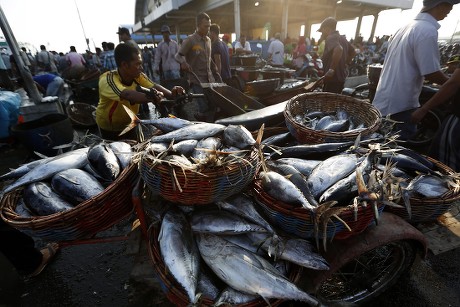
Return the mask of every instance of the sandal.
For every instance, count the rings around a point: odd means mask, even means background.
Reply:
[[[51,261],[59,250],[59,248],[60,248],[58,243],[49,243],[44,248],[40,250],[43,256],[41,264],[38,267],[34,272],[27,276],[29,278],[34,277],[40,274],[44,269]]]

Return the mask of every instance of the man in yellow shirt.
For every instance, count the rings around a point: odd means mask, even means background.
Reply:
[[[153,83],[142,71],[142,61],[138,49],[128,44],[119,44],[115,49],[114,55],[118,69],[106,72],[99,77],[99,101],[96,112],[96,120],[103,138],[111,140],[126,139],[137,139],[136,134],[134,129],[119,137],[120,132],[124,130],[132,121],[124,109],[123,105],[127,107],[136,114],[138,113],[140,104],[152,102],[158,105],[165,96],[169,99],[176,97],[176,95],[185,93],[184,89],[178,85],[170,91],[158,84]],[[149,93],[140,92],[135,89],[139,86],[149,89]]]

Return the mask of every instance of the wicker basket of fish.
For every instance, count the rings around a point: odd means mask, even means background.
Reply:
[[[300,94],[290,99],[286,106],[284,114],[287,127],[299,143],[314,144],[336,142],[341,142],[356,139],[359,134],[363,135],[368,135],[374,132],[379,128],[381,120],[381,114],[377,109],[367,102],[348,96],[324,92]]]
[[[455,203],[460,202],[460,179],[456,173],[450,168],[444,164],[430,157],[424,156],[425,159],[417,158],[418,166],[417,173],[412,176],[408,175],[408,170],[403,170],[404,173],[398,177],[401,193],[399,200],[401,207],[387,206],[385,210],[397,215],[412,223],[426,222],[435,220],[441,215],[445,213]],[[396,167],[398,166],[398,162],[396,162]]]
[[[259,155],[256,149],[256,141],[248,130],[242,126],[225,125],[206,123],[193,123],[157,136],[152,137],[143,152],[140,164],[140,174],[151,191],[169,201],[185,205],[201,205],[210,204],[216,201],[224,199],[239,192],[248,186],[252,181],[259,165]],[[186,121],[179,119],[170,119],[175,120]]]
[[[295,284],[300,278],[303,267],[287,260],[280,256],[276,262],[262,246],[259,250],[253,240],[258,241],[267,237],[267,233],[260,232],[251,237],[250,232],[263,227],[253,225],[236,213],[207,207],[203,210],[197,210],[189,216],[176,208],[168,210],[161,220],[161,225],[152,224],[149,230],[148,250],[155,272],[168,299],[176,306],[198,305],[203,306],[218,306],[222,304],[234,306],[268,306],[277,306],[285,300],[294,300],[306,302],[311,305],[317,305],[317,300],[299,288]],[[314,252],[310,242],[295,240],[291,243],[287,240],[281,255],[299,255],[298,251],[303,251],[301,256],[295,258],[310,269],[326,270],[330,267],[322,256]],[[247,224],[246,232],[229,230],[237,219],[238,225]],[[277,243],[266,239],[268,246]],[[243,242],[250,242],[247,248],[242,247]],[[245,210],[239,210],[239,214],[243,214]],[[298,249],[299,244],[305,248]],[[208,223],[208,218],[214,221]]]
[[[374,169],[376,152],[370,151],[362,156],[354,153],[346,153],[338,154],[321,161],[317,160],[306,160],[288,157],[276,160],[267,160],[263,172],[259,172],[259,178],[254,181],[253,190],[254,197],[271,222],[289,234],[304,238],[323,238],[323,243],[329,238],[343,239],[360,233],[378,218],[385,205],[378,190],[386,187],[374,186],[370,178],[382,178],[383,173]]]
[[[11,226],[32,236],[51,241],[65,241],[89,238],[119,222],[133,211],[132,199],[132,191],[138,176],[137,164],[131,163],[132,151],[131,145],[124,142],[114,142],[109,144],[101,143],[88,148],[77,149],[55,157],[42,159],[22,166],[0,178],[4,180],[17,179],[6,187],[1,202],[1,209],[0,213],[3,220]]]
[[[67,106],[66,111],[73,125],[77,127],[88,128],[95,127],[97,124],[95,119],[95,115],[96,107],[92,105],[85,103],[75,103]]]

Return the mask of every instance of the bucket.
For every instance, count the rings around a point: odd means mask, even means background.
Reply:
[[[56,146],[71,143],[73,140],[73,129],[70,121],[67,115],[57,113],[49,114],[34,120],[15,125],[11,127],[11,133],[21,141],[27,149],[33,152],[38,152],[47,156],[54,156],[58,153],[58,149],[52,149]]]

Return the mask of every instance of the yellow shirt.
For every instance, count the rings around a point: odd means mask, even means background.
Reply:
[[[139,104],[131,104],[128,100],[120,99],[121,92],[126,89],[135,91],[138,84],[147,88],[151,88],[155,85],[143,72],[131,85],[127,86],[123,84],[117,70],[116,70],[106,72],[99,77],[99,101],[96,112],[96,122],[100,128],[109,131],[122,131],[131,121],[128,115],[122,106],[125,105],[136,114],[139,112]]]

